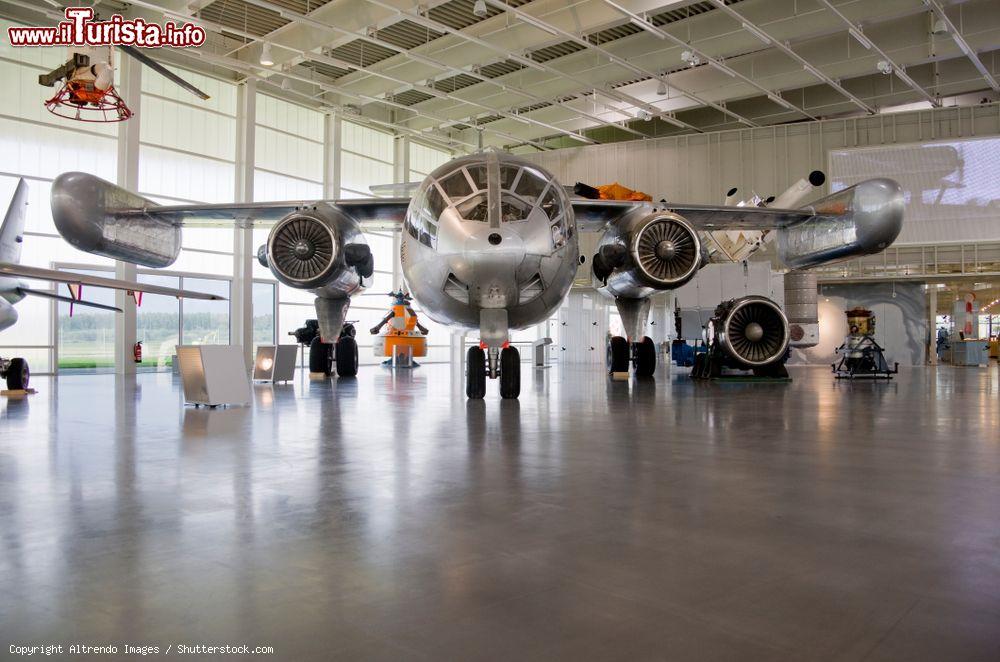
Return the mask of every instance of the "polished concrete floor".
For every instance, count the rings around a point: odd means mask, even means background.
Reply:
[[[1000,660],[1000,377],[997,369],[905,369],[893,383],[836,383],[824,368],[793,368],[793,384],[693,384],[678,371],[649,382],[611,383],[594,366],[527,371],[521,401],[501,402],[493,389],[486,402],[465,402],[460,375],[447,366],[427,366],[397,377],[382,368],[365,367],[357,380],[256,387],[253,407],[211,411],[183,407],[176,378],[149,374],[128,382],[106,375],[36,379],[37,396],[0,403],[0,659],[9,656],[9,644],[209,644],[272,646],[281,660]]]

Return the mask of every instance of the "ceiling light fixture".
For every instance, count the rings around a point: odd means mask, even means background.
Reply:
[[[701,61],[700,57],[691,50],[684,50],[681,55],[681,60],[687,64],[692,67],[699,65]]]
[[[266,66],[274,66],[274,61],[272,55],[270,43],[264,42],[261,52],[259,61],[261,65]]]
[[[657,87],[656,94],[662,96],[667,94],[667,85],[664,80],[660,79]]]
[[[893,69],[892,65],[889,61],[885,60],[880,60],[876,65],[879,72],[885,75],[889,75],[893,73]]]
[[[476,17],[483,18],[487,16],[488,12],[485,0],[476,0],[473,9],[473,13]]]

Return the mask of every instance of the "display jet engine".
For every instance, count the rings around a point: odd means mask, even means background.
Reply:
[[[898,184],[890,179],[870,179],[799,208],[793,208],[826,179],[817,170],[795,184],[770,204],[756,197],[748,203],[733,204],[736,189],[728,191],[726,204],[720,207],[664,203],[609,203],[630,206],[622,215],[610,221],[592,261],[592,277],[598,291],[614,299],[627,337],[612,338],[608,347],[608,364],[610,372],[627,372],[631,361],[638,376],[652,376],[656,363],[656,352],[651,339],[644,335],[652,294],[682,287],[707,263],[741,261],[771,241],[775,243],[777,259],[787,268],[797,271],[844,259],[881,252],[895,240],[903,224],[903,194]],[[737,306],[741,314],[724,316],[726,327],[715,330],[728,340],[734,363],[760,369],[783,358],[789,344],[789,323],[774,302],[747,301]],[[770,319],[774,310],[781,319],[762,327],[755,317]]]
[[[316,307],[322,339],[332,343],[338,336],[351,299],[368,285],[374,266],[362,230],[402,229],[400,257],[406,287],[430,318],[456,329],[478,333],[480,343],[468,349],[467,396],[484,398],[487,378],[499,378],[501,397],[516,398],[520,390],[520,362],[517,349],[509,344],[510,330],[528,328],[550,317],[567,295],[580,263],[578,231],[605,232],[608,249],[601,252],[607,282],[621,300],[635,300],[636,321],[644,299],[656,291],[678,286],[701,266],[700,230],[733,228],[779,229],[784,234],[783,249],[789,261],[804,263],[880,250],[896,236],[900,216],[883,220],[895,226],[881,233],[875,250],[872,225],[885,224],[873,206],[897,198],[900,215],[902,207],[898,186],[887,180],[875,180],[831,196],[822,206],[798,210],[694,206],[661,207],[645,203],[571,199],[562,185],[544,169],[510,155],[490,150],[450,161],[431,172],[408,197],[334,201],[162,206],[85,173],[64,173],[53,182],[53,217],[60,234],[80,249],[155,267],[171,263],[179,252],[181,226],[271,227],[270,238],[258,254],[282,283],[316,293]]]

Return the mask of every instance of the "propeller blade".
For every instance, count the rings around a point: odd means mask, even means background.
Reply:
[[[208,100],[210,96],[167,69],[162,65],[149,57],[137,48],[126,45],[119,45],[118,48],[124,52],[165,77],[204,100]]]

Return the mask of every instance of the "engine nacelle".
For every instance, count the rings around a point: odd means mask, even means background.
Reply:
[[[679,215],[664,211],[624,220],[608,230],[602,238],[592,264],[596,286],[612,296],[630,298],[645,298],[657,291],[670,290],[680,287],[693,278],[702,265],[702,246],[698,233]]]
[[[159,268],[170,266],[176,260],[181,248],[181,228],[170,219],[153,218],[140,213],[116,214],[115,210],[158,207],[157,203],[87,173],[69,172],[58,176],[53,182],[51,192],[51,205],[53,221],[61,236],[73,246],[83,251],[145,266]]]
[[[749,296],[720,303],[705,330],[705,340],[711,346],[722,350],[730,366],[743,369],[760,368],[783,360],[787,351],[790,338],[788,321],[783,311],[774,301],[760,296]]]
[[[331,298],[351,296],[364,287],[363,279],[371,276],[374,270],[372,255],[357,222],[331,205],[320,203],[290,213],[275,224],[262,251],[258,251],[258,260],[271,270],[277,280],[291,287],[313,291],[318,297]]]

